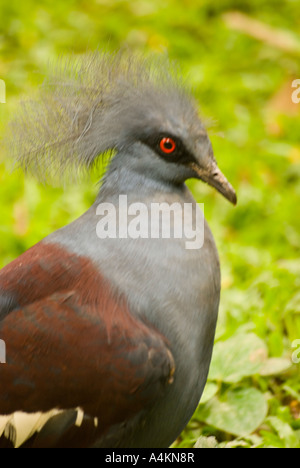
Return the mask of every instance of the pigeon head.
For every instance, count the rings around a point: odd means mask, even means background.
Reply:
[[[179,75],[175,67],[165,58],[144,58],[121,52],[110,54],[97,51],[68,61],[63,59],[52,70],[42,86],[35,101],[23,102],[23,110],[11,124],[12,137],[9,141],[10,153],[14,147],[17,161],[22,168],[43,179],[65,178],[81,169],[89,169],[104,154],[111,153],[116,164],[125,165],[132,171],[143,173],[144,177],[178,185],[190,178],[200,179],[214,187],[232,203],[236,204],[236,195],[233,188],[218,168],[206,130],[198,115],[196,104],[188,88]]]

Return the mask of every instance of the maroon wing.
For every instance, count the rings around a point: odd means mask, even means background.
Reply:
[[[94,437],[104,436],[111,426],[131,419],[154,401],[171,381],[174,370],[172,357],[165,339],[151,326],[141,321],[130,312],[125,301],[113,294],[109,285],[90,260],[71,254],[59,246],[40,243],[0,272],[0,338],[6,343],[6,363],[0,365],[0,414],[9,414],[16,411],[33,412],[48,411],[54,408],[68,410],[62,419],[69,436],[74,417],[72,410],[79,407],[84,411],[87,435],[92,422],[97,418],[96,430],[91,431]],[[81,443],[91,445],[94,441],[81,438]]]

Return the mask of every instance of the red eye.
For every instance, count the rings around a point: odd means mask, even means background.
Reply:
[[[174,152],[174,151],[176,148],[176,144],[174,140],[172,138],[164,137],[160,142],[160,148],[163,152],[168,154]]]

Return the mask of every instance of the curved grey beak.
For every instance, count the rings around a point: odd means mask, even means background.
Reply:
[[[195,163],[189,165],[197,175],[199,179],[207,183],[213,187],[217,190],[228,200],[233,204],[236,205],[237,201],[236,193],[234,189],[223,174],[214,162],[208,169],[204,169],[199,166]]]

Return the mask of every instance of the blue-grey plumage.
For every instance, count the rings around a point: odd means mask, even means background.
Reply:
[[[113,152],[96,201],[92,207],[76,221],[52,234],[41,242],[43,248],[59,247],[69,257],[89,259],[111,288],[114,298],[122,298],[135,321],[151,328],[151,340],[165,340],[162,354],[156,354],[156,364],[161,361],[164,367],[155,370],[158,380],[165,382],[167,365],[171,368],[167,387],[160,393],[149,384],[145,407],[123,420],[106,424],[105,431],[96,434],[86,445],[101,447],[168,447],[176,438],[188,422],[196,408],[206,382],[212,351],[220,297],[220,269],[218,255],[212,234],[199,207],[184,182],[193,176],[212,185],[230,201],[236,204],[236,195],[232,187],[217,167],[210,141],[203,125],[197,114],[196,105],[187,88],[165,60],[149,60],[118,53],[113,55],[97,52],[65,65],[43,86],[39,103],[25,105],[25,111],[12,125],[19,162],[24,169],[31,171],[40,177],[67,176],[69,170],[90,167],[105,151]],[[109,203],[114,206],[117,222],[128,213],[128,208],[120,205],[120,196],[125,196],[129,204],[143,204],[147,211],[139,219],[147,225],[155,223],[149,216],[153,202],[180,207],[174,211],[171,224],[185,223],[183,206],[190,204],[194,220],[196,216],[203,221],[204,242],[201,248],[187,249],[185,236],[153,237],[108,236],[100,239],[97,235],[99,205]],[[129,353],[127,357],[139,376],[141,353],[133,356]],[[159,223],[154,227],[160,235],[164,226]],[[55,423],[59,433],[60,416],[56,416]],[[120,388],[112,381],[112,392]],[[98,290],[92,294],[101,295],[102,282]],[[140,349],[148,349],[150,339]],[[111,362],[111,369],[117,368],[117,363]],[[91,417],[102,418],[96,411]],[[154,339],[152,335],[154,329],[159,335]],[[141,400],[136,393],[137,408]],[[98,379],[96,374],[86,380]],[[109,339],[106,350],[111,346]],[[154,356],[150,348],[149,356]]]

